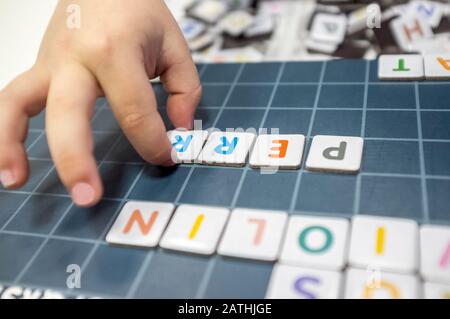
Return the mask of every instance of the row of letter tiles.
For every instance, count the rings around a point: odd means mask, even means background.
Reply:
[[[244,166],[248,154],[252,148],[256,135],[252,133],[216,132],[211,133],[209,137],[207,131],[169,131],[168,136],[173,146],[173,154],[176,162],[189,163],[197,162],[211,165]],[[313,171],[322,171],[356,173],[360,169],[363,150],[363,139],[359,137],[331,136],[317,135],[313,139],[306,165],[307,169]],[[305,135],[295,134],[278,135],[274,134],[262,134],[257,138],[250,156],[249,165],[254,168],[300,169],[305,143]]]
[[[378,77],[383,80],[419,80],[423,79],[432,80],[446,80],[450,79],[450,55],[427,55],[423,57],[421,55],[411,54],[406,54],[404,55],[383,55],[379,57],[378,73]]]
[[[370,271],[354,268],[350,268],[344,272],[305,268],[277,263],[274,267],[266,295],[267,299],[336,299],[340,298],[353,299],[416,299],[420,298],[435,299],[448,299],[450,296],[450,285],[439,284],[427,282],[422,284],[418,277],[412,275],[398,274],[381,271]]]
[[[406,219],[360,215],[353,217],[350,223],[346,218],[311,217],[305,216],[288,216],[286,212],[236,208],[230,213],[228,209],[216,207],[187,205],[180,205],[173,216],[174,204],[166,203],[129,201],[124,207],[107,235],[106,239],[109,243],[135,246],[152,247],[159,245],[164,248],[174,250],[199,254],[210,255],[217,251],[220,255],[266,261],[277,261],[289,265],[335,271],[341,270],[347,265],[358,268],[375,269],[404,274],[413,274],[419,270],[423,278],[429,281],[450,283],[450,227],[426,225],[419,227],[415,221]]]

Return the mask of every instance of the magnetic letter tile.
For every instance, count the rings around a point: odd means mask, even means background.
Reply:
[[[251,167],[259,168],[260,167],[272,167],[284,169],[297,169],[300,167],[303,153],[305,138],[303,135],[259,135],[251,154],[249,163]]]
[[[411,51],[411,43],[416,42],[416,41],[429,38],[433,36],[433,33],[430,25],[426,22],[419,16],[404,15],[395,19],[390,22],[390,27],[396,41],[399,46],[405,51]]]
[[[215,0],[208,0],[197,3],[190,10],[190,15],[194,17],[202,20],[209,23],[213,23],[226,13],[227,9],[227,5],[221,1]]]
[[[224,17],[220,20],[219,25],[221,29],[230,35],[235,36],[235,37],[240,35],[248,28],[252,25],[254,19],[252,15],[250,15],[247,11],[241,10],[237,10],[229,13]]]
[[[363,270],[350,268],[346,273],[345,296],[346,299],[415,299],[419,298],[419,287],[420,285],[417,277],[409,275],[395,274],[390,273],[373,269]]]
[[[363,139],[359,137],[333,136],[318,135],[314,137],[311,145],[306,163],[306,169],[313,171],[323,171],[349,173],[355,173],[359,171],[361,164],[363,149]]]
[[[341,218],[328,218],[312,217],[294,216],[290,218],[286,235],[279,262],[308,267],[336,270],[342,269],[346,263],[348,240],[348,234],[349,224],[348,220]]]
[[[450,54],[443,54],[441,55],[427,55],[424,57],[425,69],[425,75],[426,79],[433,80],[446,80],[450,79]]]
[[[315,16],[313,23],[311,27],[310,37],[316,40],[326,42],[338,44],[342,43],[344,39],[346,31],[347,25],[347,18],[345,15],[341,15],[322,13],[320,13]]]
[[[340,273],[331,271],[310,269],[291,266],[287,265],[277,264],[274,267],[267,291],[266,298],[271,299],[335,299],[339,298],[340,289],[342,277]]]
[[[245,258],[272,261],[277,259],[287,217],[286,213],[279,211],[264,211],[249,209],[234,209],[218,249],[218,253],[222,255]]]
[[[382,80],[419,80],[424,78],[424,66],[423,59],[421,55],[381,55],[379,59],[378,70],[378,77]]]
[[[186,40],[190,41],[191,40],[195,38],[205,31],[206,28],[205,25],[197,20],[189,18],[182,18],[179,23],[180,28]]]
[[[420,249],[421,259],[420,272],[425,279],[431,281],[450,284],[450,227],[427,225],[420,226]]]
[[[361,267],[379,268],[385,270],[412,273],[418,269],[419,235],[418,226],[416,222],[412,220],[396,218],[386,218],[370,216],[355,216],[352,220],[351,242],[350,244],[349,261],[352,266]]]
[[[130,201],[125,204],[115,222],[106,237],[106,241],[110,243],[117,244],[138,246],[151,247],[156,246],[170,218],[174,208],[174,205],[170,203],[154,202],[146,202]]]
[[[227,209],[203,206],[185,205],[180,205],[177,209],[169,225],[160,242],[160,246],[164,248],[188,252],[203,254],[212,254],[215,250],[223,229],[227,220],[229,213]]]
[[[197,158],[206,140],[208,135],[208,131],[189,131],[173,130],[168,132],[167,133],[168,137],[172,144],[173,148],[173,154],[172,158],[177,160],[174,162],[183,163],[190,163],[194,162]]]
[[[306,48],[311,50],[330,54],[334,53],[339,45],[331,42],[322,42],[311,38],[307,38],[305,41]]]
[[[252,133],[230,132],[212,132],[210,135],[202,151],[199,156],[199,161],[204,164],[217,165],[240,166],[244,166],[249,151],[253,144],[256,135]]]
[[[437,2],[420,0],[417,0],[410,2],[408,7],[409,11],[412,15],[420,15],[430,26],[434,28],[438,26],[441,21],[443,10],[442,4]]]
[[[424,285],[424,298],[427,299],[450,299],[450,285],[446,285],[427,282],[425,282]]]

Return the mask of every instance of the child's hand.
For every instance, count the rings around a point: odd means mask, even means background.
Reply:
[[[27,134],[28,118],[41,112],[46,104],[46,128],[50,151],[60,177],[77,205],[90,206],[96,203],[102,195],[102,186],[93,152],[93,140],[91,132],[90,121],[96,98],[103,95],[107,97],[122,129],[139,154],[147,161],[154,164],[171,165],[171,145],[166,136],[165,127],[156,107],[155,97],[148,79],[159,76],[170,96],[167,105],[168,114],[175,127],[191,128],[194,112],[201,95],[201,87],[196,69],[179,28],[162,0],[61,0],[58,5],[44,37],[36,64],[28,71],[21,75],[0,92],[0,177],[4,187],[15,188],[24,184],[28,177],[28,161],[23,143]],[[67,22],[69,16],[67,12],[69,5],[79,4],[81,21],[80,28],[73,30]]]

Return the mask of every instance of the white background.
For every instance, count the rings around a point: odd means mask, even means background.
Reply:
[[[38,51],[40,42],[52,13],[58,0],[0,0],[0,88],[2,88],[14,77],[34,64]]]

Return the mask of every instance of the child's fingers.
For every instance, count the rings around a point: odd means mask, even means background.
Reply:
[[[167,103],[167,109],[168,115],[175,127],[188,129],[192,128],[195,110],[200,100],[202,91],[200,82],[197,70],[192,60],[190,52],[186,45],[184,40],[179,32],[176,32],[173,38],[167,40],[167,49],[164,49],[165,55],[162,59],[163,66],[163,70],[160,78],[169,94],[170,94]]]
[[[166,134],[166,130],[161,117],[157,110],[155,97],[144,67],[138,59],[132,61],[128,58],[123,57],[105,68],[98,70],[97,76],[115,115],[124,133],[141,157],[149,163],[160,165],[172,165],[171,154],[172,147]]]
[[[71,64],[55,74],[52,78],[47,104],[47,135],[50,151],[60,178],[70,193],[75,204],[86,207],[97,203],[101,196],[103,191],[101,182],[93,154],[93,140],[90,123],[90,119],[97,93],[97,85],[95,80],[89,72],[80,66]]]
[[[11,188],[16,188],[22,186],[26,181],[28,177],[28,164],[26,152],[23,144],[27,135],[28,118],[38,113],[43,109],[48,89],[48,81],[46,76],[35,69],[31,69],[18,77],[8,85],[5,89],[0,92],[0,180],[4,187]]]

